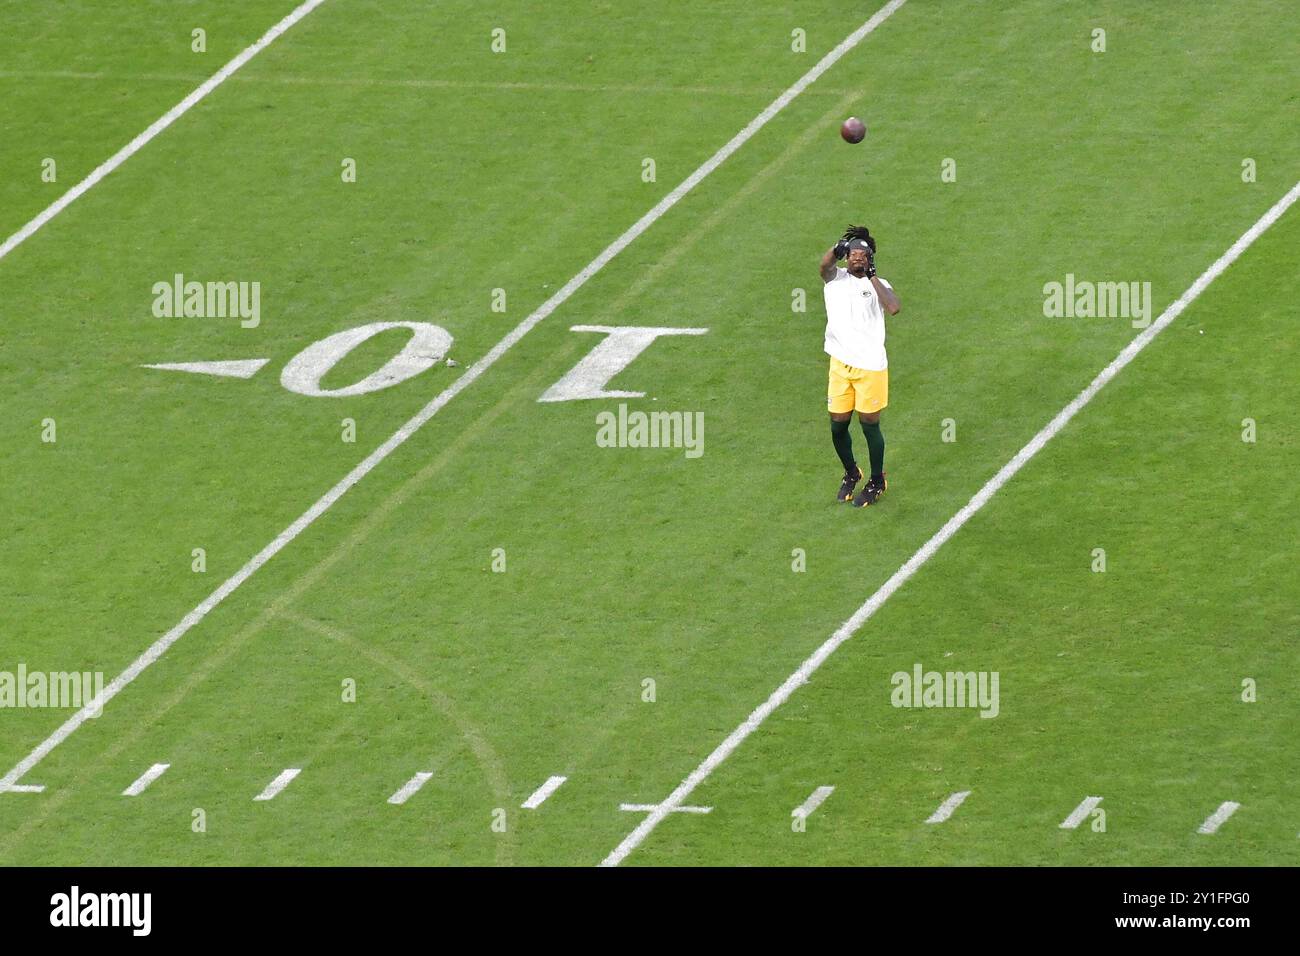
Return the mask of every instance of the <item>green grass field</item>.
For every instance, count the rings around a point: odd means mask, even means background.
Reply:
[[[1058,4],[907,1],[198,623],[18,781],[43,792],[0,792],[0,864],[596,865],[647,816],[619,804],[659,804],[1139,332],[1128,318],[1047,318],[1044,283],[1078,279],[1150,283],[1154,319],[1300,180],[1300,33],[1275,2]],[[0,671],[101,671],[111,681],[873,14],[879,3],[521,2],[507,5],[327,0],[0,261],[0,514]],[[1269,228],[683,801],[711,813],[671,813],[626,858],[627,865],[1298,864],[1297,756],[1300,497],[1298,208]],[[16,232],[292,10],[295,0],[0,3],[0,241]],[[869,223],[903,311],[889,322],[888,496],[861,511],[831,501],[841,470],[827,435],[819,259],[849,221]],[[374,322],[432,322],[452,334],[451,358],[392,386],[349,397],[300,395],[280,384],[286,362],[325,337]],[[576,325],[708,328],[707,335],[660,337],[610,383],[645,398],[537,401],[602,339]],[[704,451],[598,447],[596,415],[618,407],[704,413]],[[1000,674],[999,713],[893,707],[891,674],[923,669]],[[262,319],[154,317],[154,283],[186,279],[260,282]],[[0,708],[0,775],[48,740],[73,709]],[[322,389],[344,389],[388,362],[410,335],[393,328],[357,347],[322,378]],[[247,380],[146,369],[145,364],[268,359]],[[1059,825],[1087,795],[1106,812],[1069,831]],[[848,147],[837,127],[850,114],[868,121],[867,141]],[[1225,800],[1241,805],[1213,836],[1196,830]],[[286,767],[302,771],[273,801],[253,800]],[[121,792],[156,762],[171,766],[138,797]],[[568,779],[535,810],[520,806],[552,775]],[[791,811],[826,786],[836,789],[801,825]],[[387,799],[419,771],[433,776],[401,806]],[[924,821],[957,791],[971,793],[944,823]]]

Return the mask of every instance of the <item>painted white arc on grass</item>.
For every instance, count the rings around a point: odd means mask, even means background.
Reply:
[[[306,0],[271,28],[259,39],[234,57],[219,70],[147,128],[0,245],[1,260],[78,198],[115,170],[204,98],[266,47],[321,4],[325,0]]]
[[[520,806],[525,809],[537,809],[566,781],[567,777],[563,776],[552,776]]]
[[[12,786],[156,661],[185,634],[308,527],[365,476],[435,416],[446,404],[483,374],[492,365],[682,199],[828,69],[902,5],[906,0],[892,0],[836,47],[773,102],[547,300],[394,433],[165,634],[150,646],[89,703],[71,716],[0,779],[0,793]],[[311,0],[289,16],[300,18],[324,0]],[[280,32],[292,24],[287,17]]]
[[[161,776],[171,765],[164,763],[156,763],[147,770],[135,781],[123,791],[122,795],[130,797],[138,796],[151,784]]]
[[[953,793],[943,802],[925,822],[929,824],[936,824],[944,822],[951,817],[953,813],[965,800],[971,794],[970,790]]]
[[[601,863],[602,867],[619,865],[653,830],[705,780],[846,641],[872,617],[874,613],[1081,410],[1166,327],[1300,198],[1300,183],[1296,184],[1203,272],[1183,294],[1164,311],[1158,319],[1134,338],[1108,366],[1077,396],[1059,412],[953,516],[850,617],[672,791],[662,804],[621,841]]]

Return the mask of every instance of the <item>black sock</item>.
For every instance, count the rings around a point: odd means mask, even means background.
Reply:
[[[871,423],[863,421],[862,428],[868,446],[872,479],[883,479],[883,466],[885,443],[879,422]]]
[[[835,449],[844,466],[846,473],[855,473],[856,463],[853,455],[849,421],[837,421],[832,419],[830,423],[832,439]]]

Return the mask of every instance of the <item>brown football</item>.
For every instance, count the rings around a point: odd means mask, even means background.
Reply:
[[[844,140],[852,144],[860,143],[865,138],[866,132],[866,127],[864,122],[856,117],[850,117],[842,123],[841,131],[841,135]]]

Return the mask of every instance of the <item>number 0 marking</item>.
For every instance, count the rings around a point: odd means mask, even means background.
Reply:
[[[448,331],[434,324],[418,322],[376,322],[337,333],[307,347],[290,360],[281,373],[281,384],[290,391],[309,396],[348,397],[374,392],[400,383],[428,369],[442,360],[450,349],[453,339]],[[409,329],[413,333],[403,348],[380,368],[354,384],[342,388],[326,389],[321,387],[321,380],[334,366],[359,345],[382,332],[397,328]]]

